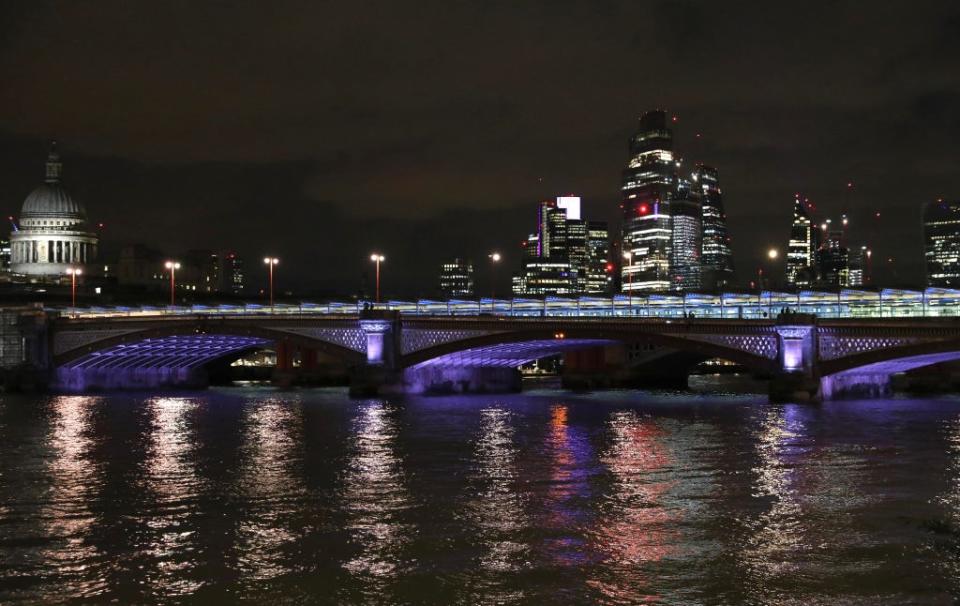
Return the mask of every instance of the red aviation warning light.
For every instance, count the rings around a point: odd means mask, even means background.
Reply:
[[[650,210],[650,206],[646,203],[642,203],[638,206],[637,211],[638,215],[643,216],[649,214]]]

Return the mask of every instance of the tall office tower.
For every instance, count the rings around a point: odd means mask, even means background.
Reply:
[[[566,209],[558,207],[556,200],[543,200],[538,207],[538,257],[557,257],[566,255],[566,241],[567,237],[566,222],[567,218]]]
[[[522,296],[562,295],[595,292],[606,292],[610,281],[606,271],[609,253],[609,235],[605,222],[589,222],[581,217],[581,199],[575,196],[562,196],[552,200],[544,200],[538,206],[538,233],[530,235],[523,245],[523,269],[513,277],[513,293]]]
[[[568,219],[566,223],[567,240],[566,245],[567,249],[566,256],[571,268],[576,274],[575,292],[588,292],[588,277],[589,261],[588,238],[588,222],[580,219]]]
[[[842,231],[830,230],[823,230],[824,236],[816,252],[816,285],[823,287],[845,287],[849,285],[849,252],[844,242],[844,235]],[[823,225],[828,227],[828,222]]]
[[[924,230],[924,251],[926,264],[927,286],[957,288],[960,284],[960,201],[947,202],[943,201],[929,202],[925,207],[923,216]]]
[[[468,260],[456,258],[451,261],[442,264],[439,279],[439,289],[442,296],[446,298],[472,298],[474,294],[474,269],[472,263]]]
[[[717,169],[699,163],[691,176],[695,186],[699,186],[700,199],[702,206],[702,242],[701,265],[701,286],[706,289],[717,290],[729,287],[733,283],[734,268],[731,245],[726,223],[726,215],[724,209]]]
[[[865,245],[857,247],[855,246],[849,249],[849,264],[848,281],[847,286],[852,287],[860,287],[869,284],[870,280],[870,261],[872,254],[871,250]]]
[[[588,264],[586,272],[586,293],[595,294],[608,294],[612,292],[613,282],[613,267],[610,256],[610,238],[607,222],[603,221],[589,221],[587,225],[587,246]]]
[[[691,291],[701,289],[702,207],[699,193],[691,187],[691,183],[685,180],[681,180],[676,197],[671,201],[671,250],[670,261],[672,290],[683,291]]]
[[[622,237],[624,254],[629,256],[622,263],[622,289],[637,291],[665,291],[671,288],[670,256],[671,252],[671,204],[678,186],[678,164],[673,155],[673,133],[664,110],[646,112],[641,118],[638,131],[630,141],[630,159],[627,167],[623,172],[623,230]]]
[[[245,279],[243,259],[235,252],[226,252],[223,256],[223,267],[221,273],[221,292],[229,293],[235,295],[243,295]]]
[[[787,256],[786,282],[791,287],[810,287],[816,278],[816,261],[815,257],[818,246],[818,232],[811,219],[805,202],[799,195],[795,196],[793,218]]]

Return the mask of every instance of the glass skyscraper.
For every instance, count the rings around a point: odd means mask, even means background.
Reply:
[[[940,200],[926,204],[923,215],[924,233],[924,247],[927,281],[928,286],[956,288],[960,285],[960,201],[950,202]]]
[[[691,176],[695,187],[699,186],[702,209],[702,242],[701,265],[701,284],[703,288],[713,290],[724,289],[733,283],[734,267],[730,239],[727,228],[725,214],[717,169],[699,163]]]
[[[542,201],[538,206],[538,233],[530,235],[524,244],[523,264],[521,272],[514,276],[512,289],[515,295],[528,296],[561,295],[607,292],[608,281],[606,274],[597,275],[598,267],[605,272],[609,247],[608,231],[605,223],[587,221],[581,218],[581,199],[575,196],[562,196],[555,199]],[[602,254],[602,261],[597,258]]]
[[[681,179],[676,197],[671,202],[671,252],[670,259],[672,286],[674,290],[684,291],[699,290],[701,286],[702,215],[701,195],[692,187],[692,183]]]
[[[798,195],[794,198],[793,217],[787,256],[786,282],[790,287],[810,287],[816,279],[816,254],[818,246],[818,232],[811,219],[805,201]]]
[[[678,164],[673,155],[673,132],[665,112],[660,109],[645,113],[641,118],[638,131],[630,140],[630,159],[623,173],[622,191],[623,195],[623,252],[629,257],[622,261],[622,289],[637,291],[665,291],[671,289],[671,275],[670,266],[672,230],[671,223],[671,204],[678,187]]]

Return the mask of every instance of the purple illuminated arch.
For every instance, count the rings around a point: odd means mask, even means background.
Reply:
[[[104,369],[187,369],[196,368],[219,358],[268,345],[270,341],[261,337],[206,334],[146,338],[135,342],[119,344],[99,351],[92,352],[64,364],[62,368],[99,370]]]
[[[415,364],[410,368],[435,367],[439,366],[454,367],[517,367],[535,360],[575,350],[615,344],[616,341],[605,339],[544,339],[507,343],[485,345],[444,354],[434,358]]]
[[[867,364],[837,372],[836,375],[853,374],[891,374],[907,372],[921,367],[960,360],[960,350],[955,351],[915,355]]]

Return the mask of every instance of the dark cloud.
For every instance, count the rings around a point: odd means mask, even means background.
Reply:
[[[95,216],[107,221],[110,241],[142,241],[174,249],[208,246],[238,248],[255,259],[269,250],[284,258],[284,277],[298,285],[345,291],[356,289],[373,246],[387,253],[386,281],[403,295],[430,289],[438,260],[456,254],[482,259],[495,246],[516,258],[516,244],[532,226],[535,200],[561,192],[580,192],[591,216],[616,219],[620,173],[637,116],[649,107],[666,106],[679,115],[680,150],[688,164],[702,160],[720,167],[738,264],[748,276],[771,244],[784,245],[794,191],[803,191],[828,213],[851,212],[854,237],[870,240],[882,257],[894,257],[898,280],[921,278],[919,207],[928,199],[960,193],[958,166],[960,11],[952,2],[588,2],[188,2],[140,3],[106,0],[98,2],[6,2],[0,10],[0,202],[10,215],[40,177],[45,138],[55,135],[63,141],[67,180]],[[853,195],[843,194],[847,180],[857,183]]]

